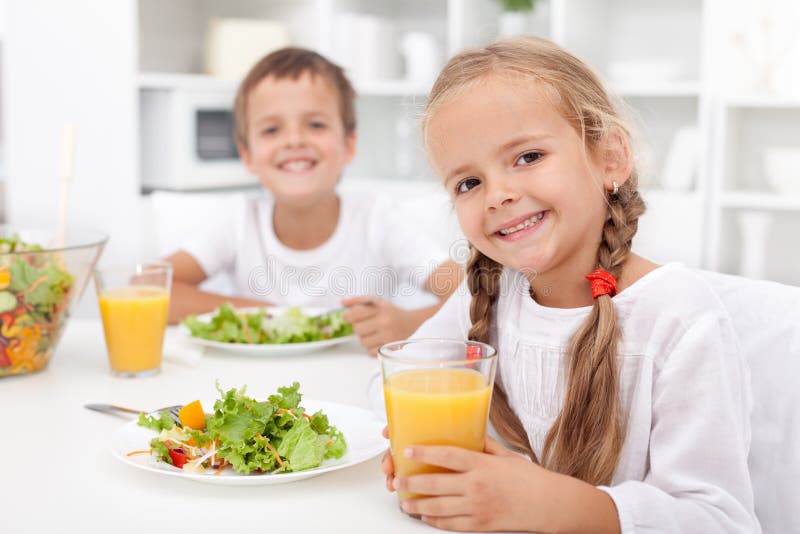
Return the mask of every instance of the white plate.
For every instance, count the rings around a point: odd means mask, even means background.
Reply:
[[[357,336],[351,335],[320,341],[296,343],[272,344],[250,344],[221,342],[193,337],[187,327],[180,326],[187,342],[225,352],[243,355],[268,356],[284,356],[315,352],[350,341]],[[302,308],[303,312],[311,316],[321,314],[329,310],[318,308]],[[279,315],[287,309],[282,307],[271,307],[266,309],[271,315]],[[217,312],[212,312],[196,316],[200,321],[209,321]],[[235,311],[252,313],[259,310],[258,308],[242,308]]]
[[[178,477],[199,482],[221,485],[268,485],[292,482],[321,475],[325,473],[349,467],[363,462],[381,454],[388,448],[388,441],[380,435],[385,424],[370,412],[361,408],[330,402],[320,402],[304,399],[301,405],[306,408],[307,413],[313,413],[320,409],[329,417],[329,421],[342,432],[347,442],[347,450],[343,458],[326,460],[317,468],[291,473],[242,475],[229,468],[224,469],[219,475],[214,475],[212,470],[208,470],[204,473],[189,473],[163,462],[159,462],[151,455],[141,454],[127,456],[132,451],[149,449],[149,442],[156,435],[154,431],[138,426],[136,421],[132,421],[119,428],[112,437],[111,449],[114,456],[123,462],[134,467],[162,475]],[[203,407],[213,406],[213,402],[204,402]]]

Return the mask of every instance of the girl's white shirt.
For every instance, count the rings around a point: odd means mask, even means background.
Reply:
[[[431,239],[420,229],[387,197],[365,192],[340,192],[339,220],[333,233],[321,246],[308,250],[295,250],[284,245],[275,234],[273,223],[274,200],[269,192],[263,191],[257,196],[241,195],[230,202],[183,243],[181,247],[197,261],[209,278],[220,272],[226,272],[232,276],[236,296],[266,300],[278,306],[302,306],[322,308],[339,308],[343,297],[371,296],[394,301],[399,304],[436,301],[423,287],[434,270],[448,259],[446,250]]]
[[[749,372],[728,312],[701,276],[675,262],[653,270],[613,298],[623,336],[618,355],[620,413],[625,427],[625,441],[611,485],[600,488],[614,499],[623,533],[644,532],[696,533],[756,533],[761,531],[754,512],[753,495],[747,462],[750,439],[750,416],[753,404]],[[501,276],[501,289],[490,337],[499,354],[497,380],[506,393],[511,407],[525,426],[533,452],[540,458],[544,441],[563,404],[566,390],[568,349],[571,336],[585,320],[591,308],[558,309],[541,306],[529,296],[530,283],[521,273],[505,268]],[[467,339],[470,326],[469,307],[471,296],[463,283],[436,315],[422,325],[413,337]],[[376,412],[383,413],[383,400],[379,376],[370,381],[370,400]]]

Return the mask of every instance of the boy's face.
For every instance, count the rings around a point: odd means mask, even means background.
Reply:
[[[354,158],[356,143],[355,134],[345,134],[338,94],[332,85],[322,77],[305,73],[296,80],[267,77],[260,81],[247,96],[247,147],[239,146],[242,159],[249,171],[258,177],[262,185],[274,194],[276,201],[299,206],[312,205],[333,193],[344,166]]]

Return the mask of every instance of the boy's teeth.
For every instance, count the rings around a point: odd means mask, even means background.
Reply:
[[[526,220],[514,227],[498,231],[502,235],[508,235],[529,227],[539,222],[544,216],[544,212],[540,212],[540,213]]]
[[[301,171],[309,169],[312,165],[310,161],[306,160],[296,160],[284,164],[283,166],[284,170],[290,171],[292,172]]]

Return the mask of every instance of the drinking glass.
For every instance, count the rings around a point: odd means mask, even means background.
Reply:
[[[403,455],[405,448],[412,445],[448,445],[483,452],[489,410],[497,360],[495,349],[485,343],[444,339],[415,339],[390,343],[381,347],[379,353],[392,455],[396,474],[401,476],[445,471],[437,467],[413,461]],[[400,501],[420,496],[400,491]]]
[[[118,376],[133,377],[149,376],[158,373],[161,367],[163,339],[167,322],[172,275],[172,265],[165,262],[149,262],[137,264],[128,268],[113,268],[97,270],[94,277],[110,366],[113,374]]]

